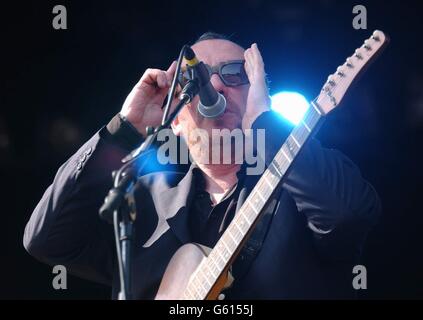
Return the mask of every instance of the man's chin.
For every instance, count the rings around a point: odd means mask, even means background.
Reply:
[[[242,125],[242,119],[237,115],[233,113],[228,113],[223,115],[223,116],[218,118],[213,121],[213,128],[218,129],[227,129],[232,130],[237,129],[241,129]]]

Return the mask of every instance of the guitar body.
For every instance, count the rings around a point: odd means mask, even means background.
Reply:
[[[197,244],[190,243],[179,248],[170,261],[167,267],[156,296],[154,300],[180,300],[184,298],[183,294],[187,287],[192,276],[198,268],[200,264],[207,256],[211,249]],[[205,299],[211,300],[215,300],[223,289],[230,286],[233,280],[227,271],[222,273],[222,274]]]

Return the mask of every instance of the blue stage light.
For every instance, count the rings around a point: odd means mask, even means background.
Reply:
[[[283,91],[272,96],[271,98],[272,104],[271,109],[279,113],[286,119],[295,125],[296,125],[301,121],[309,107],[309,103],[306,98],[302,95],[296,92]]]

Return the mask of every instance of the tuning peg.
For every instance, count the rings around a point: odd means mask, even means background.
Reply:
[[[378,42],[380,41],[380,38],[377,31],[375,31],[372,36],[371,38],[375,41]]]
[[[321,91],[325,92],[327,94],[331,92],[331,87],[333,87],[337,84],[333,81],[330,80],[326,82]]]
[[[346,66],[351,69],[355,67],[354,66],[352,62],[352,60],[350,57],[346,59]]]
[[[327,83],[331,85],[331,86],[335,86],[336,84],[335,79],[333,73],[331,76],[330,74],[326,82]]]
[[[327,80],[323,88],[322,89],[325,93],[329,93],[331,92],[331,88],[336,86],[336,83],[334,79],[334,75],[330,75]]]
[[[341,77],[345,77],[345,74],[341,67],[338,67],[337,70],[337,75]]]
[[[370,42],[371,41],[367,40],[364,42],[363,49],[364,47],[367,51],[371,51],[372,49],[371,44],[370,46]]]
[[[354,55],[358,60],[362,60],[363,58],[363,57],[359,51],[358,48],[355,52],[355,55]]]

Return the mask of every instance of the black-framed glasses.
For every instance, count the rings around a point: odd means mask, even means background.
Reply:
[[[244,67],[245,60],[233,60],[229,61],[222,62],[215,66],[205,65],[209,72],[210,77],[214,74],[218,74],[222,82],[227,86],[233,87],[242,85],[249,84],[249,80]],[[181,86],[184,86],[188,81],[192,79],[192,68],[187,65],[180,73],[178,79]]]

